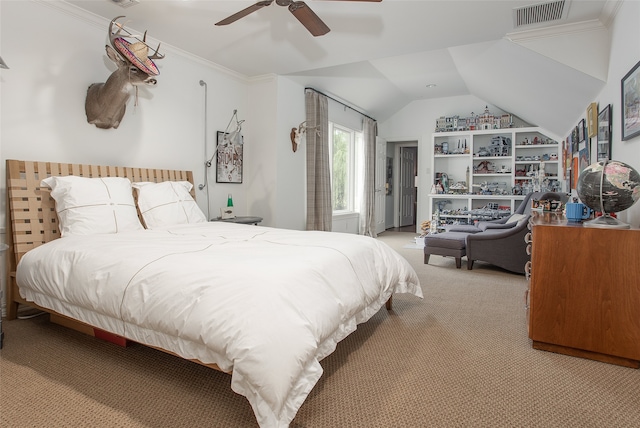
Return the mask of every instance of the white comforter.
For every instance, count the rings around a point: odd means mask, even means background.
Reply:
[[[30,251],[22,259],[16,272],[21,297],[63,314],[141,343],[169,350],[185,358],[215,364],[232,375],[232,389],[249,400],[260,425],[264,427],[287,427],[323,372],[319,361],[335,350],[336,344],[379,310],[393,292],[410,293],[422,297],[418,279],[408,262],[382,242],[368,237],[335,233],[294,231],[262,227],[214,222],[179,226],[166,229],[84,237],[70,236],[55,240]]]

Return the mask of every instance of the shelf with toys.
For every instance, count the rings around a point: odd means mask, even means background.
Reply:
[[[485,211],[481,216],[493,214],[497,218],[514,211],[527,193],[534,191],[560,191],[562,181],[560,177],[562,173],[559,156],[561,145],[540,128],[534,127],[514,128],[447,132],[437,132],[433,134],[432,181],[429,194],[429,213],[440,215],[440,222],[468,222],[474,219],[474,213]]]

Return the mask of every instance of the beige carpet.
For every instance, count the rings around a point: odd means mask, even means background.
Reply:
[[[455,269],[454,259],[432,256],[429,265],[423,265],[421,250],[403,248],[415,235],[385,232],[380,238],[399,251],[418,270],[425,296],[424,301],[408,296],[396,297],[392,312],[382,310],[339,345],[337,351],[322,362],[325,373],[299,411],[292,427],[640,427],[640,371],[531,349],[528,339],[523,296],[526,285],[524,278],[478,262],[472,271]],[[231,391],[229,376],[139,345],[121,348],[47,322],[45,316],[33,319],[3,322],[5,341],[0,363],[0,427],[257,427],[247,400]]]

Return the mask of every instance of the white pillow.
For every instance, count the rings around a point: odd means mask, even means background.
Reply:
[[[42,180],[41,185],[51,188],[51,195],[56,203],[56,209],[60,223],[61,236],[76,235],[109,234],[143,229],[138,218],[130,180],[126,178],[117,177],[89,178],[74,176],[66,176],[62,177],[54,176]]]
[[[510,216],[510,218],[504,223],[507,224],[514,223],[526,217],[526,215],[520,214],[514,214]]]
[[[193,185],[186,181],[166,181],[161,183],[145,182],[136,182],[131,185],[136,189],[138,195],[137,202],[144,221],[147,228],[151,229],[180,224],[207,222],[206,217],[195,201],[189,193]]]

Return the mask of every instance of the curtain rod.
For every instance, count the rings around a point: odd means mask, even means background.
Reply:
[[[375,119],[368,115],[363,113],[356,109],[332,97],[313,88],[307,87],[304,89],[313,91],[330,99],[344,106],[345,107],[350,109],[361,115],[366,117],[372,120],[377,122],[376,119]]]

